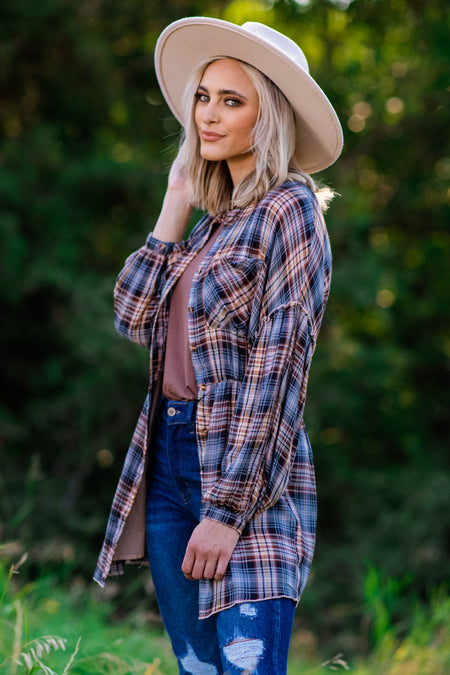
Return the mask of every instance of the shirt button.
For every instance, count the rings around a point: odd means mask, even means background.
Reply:
[[[193,352],[197,351],[197,346],[193,345],[191,345],[190,348],[191,351]]]
[[[167,411],[168,415],[171,417],[175,416],[177,414],[177,410],[173,407],[169,407]]]
[[[190,313],[192,314],[194,310],[192,306],[189,306],[188,309],[189,313]]]
[[[207,388],[206,384],[201,384],[200,386],[200,390],[203,391],[205,391]]]

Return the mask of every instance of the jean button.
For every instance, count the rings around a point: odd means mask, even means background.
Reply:
[[[173,407],[169,407],[167,411],[168,415],[171,417],[175,416],[177,414],[177,410]]]

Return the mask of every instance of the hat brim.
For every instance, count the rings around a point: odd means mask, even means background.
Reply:
[[[324,169],[332,164],[341,153],[343,142],[341,125],[329,100],[311,76],[269,42],[241,27],[222,20],[203,17],[191,17],[171,23],[163,32],[158,40],[155,51],[155,68],[160,87],[168,105],[180,124],[184,124],[181,106],[182,96],[188,77],[198,63],[219,56],[239,59],[259,69],[277,85],[293,107],[296,120],[296,145],[295,158],[299,166],[307,173],[313,173]]]

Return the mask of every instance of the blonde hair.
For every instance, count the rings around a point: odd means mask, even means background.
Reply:
[[[200,152],[200,143],[194,117],[196,100],[195,95],[204,73],[209,64],[226,57],[218,57],[199,64],[190,75],[185,88],[182,101],[185,124],[181,145],[182,158],[187,169],[188,177],[192,185],[193,205],[214,214],[225,212],[237,207],[244,208],[252,204],[256,204],[266,195],[269,190],[282,184],[288,180],[298,181],[308,186],[317,197],[322,210],[325,210],[334,193],[328,188],[318,188],[312,177],[297,166],[293,157],[295,149],[295,128],[294,111],[284,95],[275,84],[260,71],[252,66],[237,59],[256,89],[259,100],[259,116],[253,131],[253,150],[256,160],[255,170],[234,186],[227,165],[225,161],[213,162],[202,158]]]

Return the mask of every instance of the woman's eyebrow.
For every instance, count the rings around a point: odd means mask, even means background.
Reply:
[[[228,95],[237,96],[245,100],[248,100],[246,96],[235,90],[229,89],[220,89],[217,93],[222,96],[224,95]],[[198,86],[198,90],[204,91],[204,92],[208,93],[208,91],[207,87],[201,84]]]

